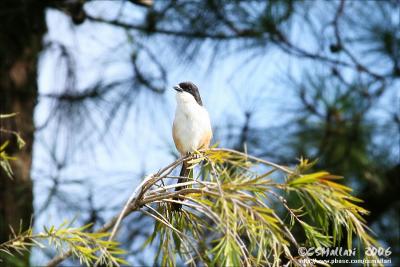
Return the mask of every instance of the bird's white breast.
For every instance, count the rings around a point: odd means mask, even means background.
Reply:
[[[200,148],[202,139],[203,139],[204,135],[211,131],[211,126],[209,117],[208,113],[204,107],[200,106],[190,94],[185,92],[177,94],[177,106],[175,116],[173,129],[175,138],[179,139],[179,142],[181,146],[181,153],[193,152],[195,150]]]

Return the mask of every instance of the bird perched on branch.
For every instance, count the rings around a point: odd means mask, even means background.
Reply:
[[[177,104],[173,126],[173,137],[175,145],[177,149],[183,157],[197,150],[201,149],[208,148],[212,137],[212,128],[207,110],[204,108],[199,91],[196,85],[191,82],[182,82],[173,87],[176,91],[176,98]],[[181,178],[177,181],[180,183],[185,181],[184,177],[188,177],[190,170],[187,161],[183,161],[180,173]],[[179,210],[182,206],[178,204],[174,204],[174,209]],[[176,191],[181,190],[183,187],[176,187]]]

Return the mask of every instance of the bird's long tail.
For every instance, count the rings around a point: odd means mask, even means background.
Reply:
[[[180,173],[180,175],[178,176],[182,177],[178,179],[178,183],[186,182],[188,180],[186,179],[189,175],[190,171],[188,164],[189,165],[187,161],[183,161]],[[181,204],[177,203],[173,203],[172,209],[176,211],[180,210],[182,206]],[[175,191],[178,191],[183,189],[187,186],[180,186],[175,188]],[[174,200],[182,200],[181,198],[177,197],[175,197]]]

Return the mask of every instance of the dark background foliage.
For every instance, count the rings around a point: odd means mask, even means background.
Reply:
[[[214,115],[215,142],[284,164],[293,165],[300,156],[318,160],[316,167],[345,177],[344,183],[349,184],[371,213],[366,220],[384,246],[393,248],[392,261],[395,267],[399,256],[400,101],[400,4],[398,0],[376,1],[320,1],[158,0],[95,1],[75,0],[64,1],[2,0],[0,6],[0,113],[20,113],[15,119],[2,121],[1,128],[19,131],[28,145],[18,152],[16,139],[7,151],[19,159],[12,164],[15,173],[13,181],[0,172],[0,242],[8,240],[9,226],[27,228],[33,213],[38,227],[48,220],[52,211],[57,210],[58,220],[76,215],[78,224],[93,222],[98,226],[119,208],[125,197],[117,193],[125,187],[106,179],[119,177],[132,186],[146,173],[168,161],[164,156],[174,152],[167,131],[173,112],[165,98],[173,84],[193,77],[203,85],[211,85],[205,77],[230,77],[217,84],[227,91],[212,91],[216,88],[201,88],[209,102],[205,105],[215,114],[223,106],[227,107],[221,115]],[[135,159],[134,171],[124,172],[133,160],[116,158],[124,135],[140,128],[130,139],[147,147],[152,142],[145,134],[159,132],[165,143],[157,148],[151,161]],[[124,227],[120,240],[129,249],[132,263],[143,264],[147,262],[134,241],[144,239],[150,230],[145,216],[134,216]],[[86,165],[77,155],[92,158],[105,158],[114,167],[110,173],[96,165]],[[35,250],[32,256],[34,263],[53,254],[49,251],[43,255]],[[97,184],[101,179],[103,186],[99,191],[93,188],[93,180]],[[1,131],[0,144],[11,137]],[[277,70],[278,76],[271,79],[270,70]],[[228,90],[234,97],[225,97]],[[85,60],[93,64],[84,67]],[[101,199],[113,199],[112,204]]]

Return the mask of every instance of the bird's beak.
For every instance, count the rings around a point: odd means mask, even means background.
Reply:
[[[174,87],[173,85],[173,89],[174,89],[178,92],[182,92],[183,90],[179,85],[175,85]]]

